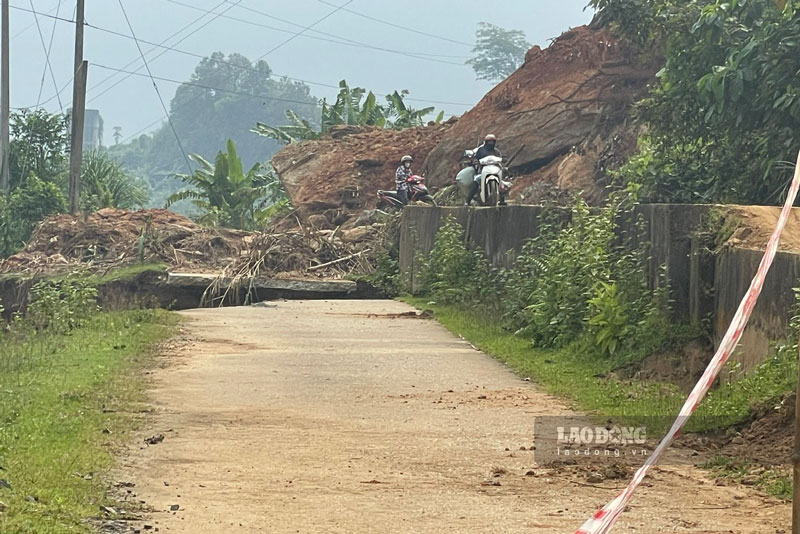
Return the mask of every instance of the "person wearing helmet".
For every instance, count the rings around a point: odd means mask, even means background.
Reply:
[[[493,134],[487,134],[483,144],[474,150],[474,163],[476,171],[476,179],[473,183],[467,198],[465,205],[469,206],[475,196],[479,193],[480,185],[480,170],[479,161],[488,156],[494,156],[503,157],[501,152],[497,147],[497,137]]]
[[[413,174],[411,167],[413,160],[413,156],[407,155],[401,158],[400,165],[396,171],[396,187],[398,198],[402,201],[404,205],[408,203],[408,191],[409,189],[408,180]]]
[[[497,136],[490,134],[486,136],[482,145],[475,149],[475,160],[478,161],[488,156],[495,156],[502,157],[502,154],[497,147]]]

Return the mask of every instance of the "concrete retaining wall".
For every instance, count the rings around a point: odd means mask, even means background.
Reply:
[[[745,293],[764,251],[730,248],[713,255],[707,248],[703,233],[713,207],[698,205],[653,205],[639,206],[635,214],[644,226],[643,237],[651,244],[648,271],[652,286],[668,281],[673,314],[677,320],[697,322],[710,319],[715,342],[719,342]],[[433,247],[437,230],[446,217],[455,217],[466,229],[465,241],[483,250],[494,266],[511,267],[523,244],[532,237],[536,236],[545,216],[545,208],[538,206],[510,206],[502,208],[440,208],[409,206],[404,210],[400,241],[400,268],[409,274],[412,286],[416,290],[414,262],[418,254],[427,255]],[[800,256],[780,252],[766,281],[763,293],[733,361],[741,363],[741,371],[750,371],[770,354],[770,342],[785,337],[794,300],[792,288],[800,286]],[[625,229],[632,230],[635,223],[633,218],[620,224]]]

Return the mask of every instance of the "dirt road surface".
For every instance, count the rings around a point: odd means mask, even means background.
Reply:
[[[570,533],[628,482],[628,478],[591,484],[579,470],[535,465],[531,448],[534,417],[570,413],[568,408],[432,321],[392,316],[409,311],[406,305],[389,301],[277,302],[274,306],[185,311],[188,343],[166,355],[163,368],[156,371],[151,393],[157,415],[123,464],[119,479],[135,482],[131,497],[145,501],[153,510],[145,524],[162,533]],[[705,472],[690,465],[658,467],[619,522],[616,532],[769,533],[789,532],[789,507],[744,487],[715,486]],[[145,446],[144,437],[163,434],[163,442]]]

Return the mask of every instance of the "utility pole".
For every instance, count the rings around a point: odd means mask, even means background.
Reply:
[[[88,62],[83,60],[84,29],[85,18],[84,14],[85,0],[77,0],[75,47],[73,98],[72,111],[69,192],[69,203],[70,213],[74,215],[80,211],[80,177],[81,173],[83,140]]]
[[[9,33],[9,0],[2,0],[2,26],[1,30],[2,36],[2,58],[0,62],[0,83],[2,87],[0,93],[0,194],[8,194],[10,190],[9,154],[10,148],[10,111],[9,48],[10,42]]]

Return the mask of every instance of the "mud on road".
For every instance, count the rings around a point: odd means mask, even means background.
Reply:
[[[534,417],[572,413],[562,402],[541,392],[431,320],[409,320],[398,315],[410,311],[406,305],[389,301],[277,302],[275,306],[185,311],[188,344],[165,355],[163,368],[156,371],[151,396],[156,414],[124,460],[116,479],[135,483],[130,498],[145,501],[153,511],[144,524],[168,533],[489,533],[570,533],[628,482],[626,478],[589,483],[580,469],[536,465],[532,455]],[[707,473],[689,464],[670,462],[654,471],[618,525],[617,532],[768,533],[789,532],[790,507],[744,487],[716,486]],[[149,446],[143,439],[163,434],[164,440]]]

